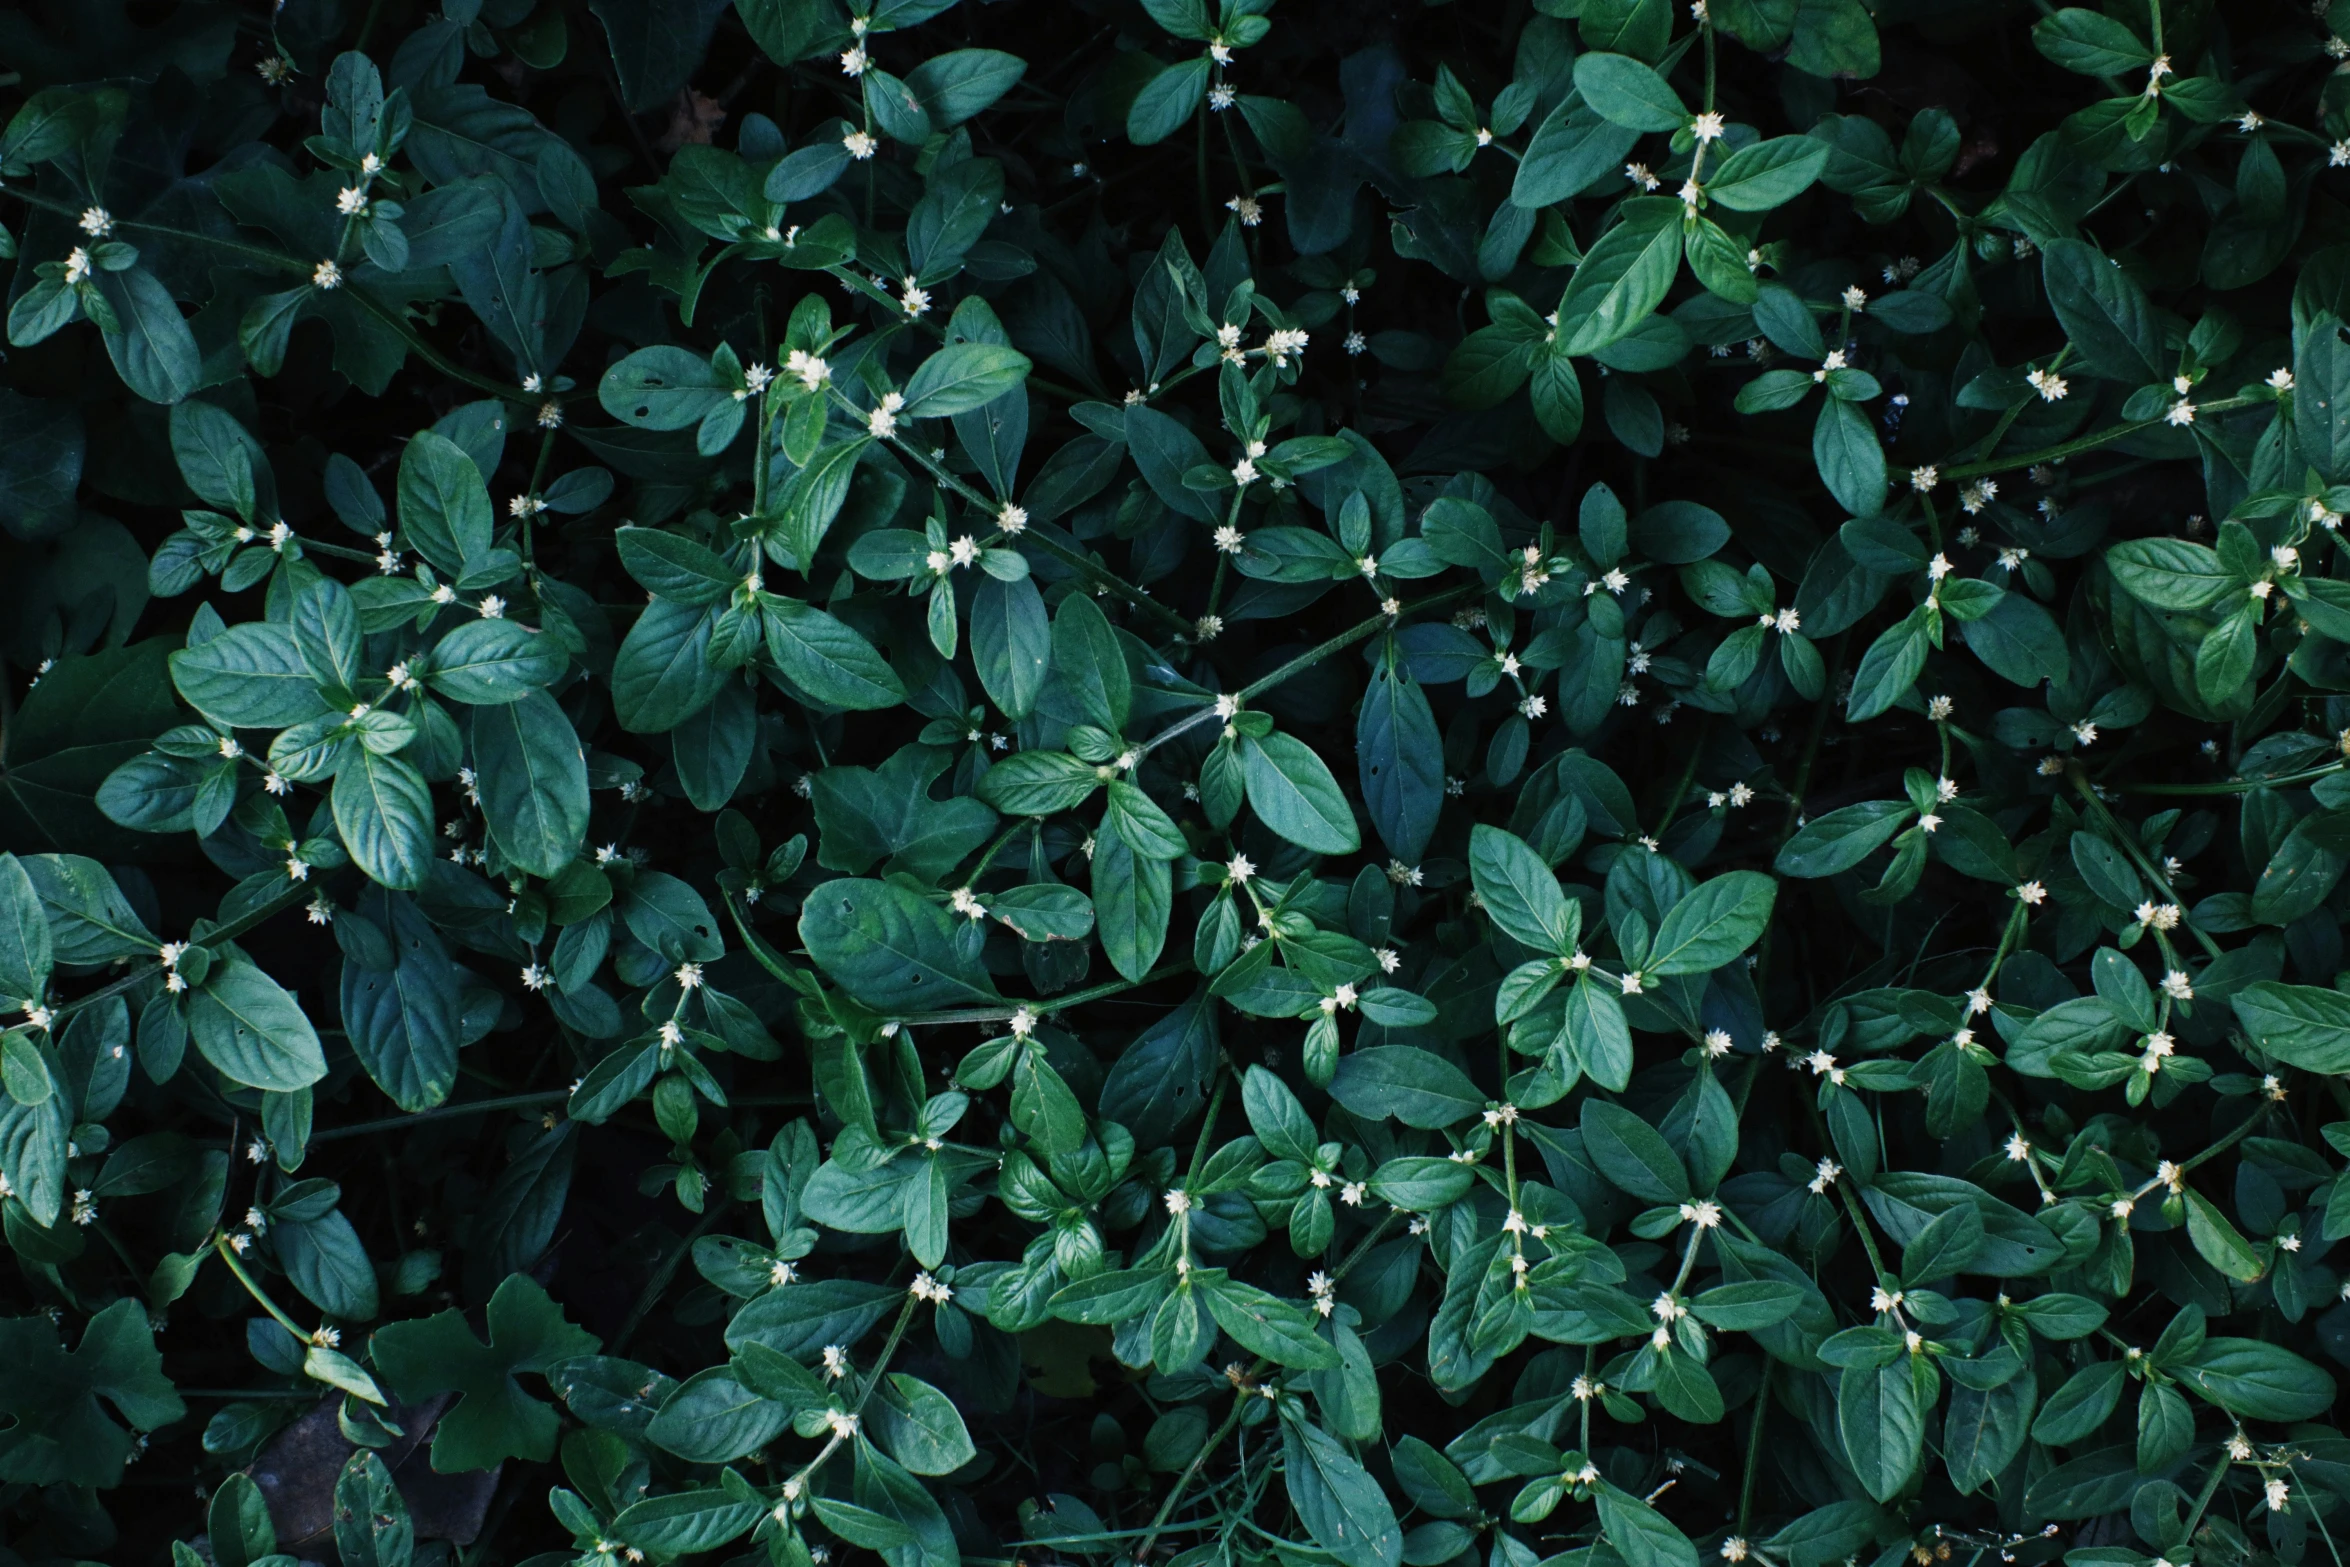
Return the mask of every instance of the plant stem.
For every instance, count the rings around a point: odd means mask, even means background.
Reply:
[[[313,1131],[310,1140],[311,1145],[384,1131],[400,1130],[428,1122],[512,1108],[524,1108],[563,1102],[570,1097],[569,1090],[559,1089],[508,1095],[454,1104],[445,1104],[410,1113]]]
[[[254,1300],[291,1334],[306,1345],[310,1342],[310,1335],[290,1318],[259,1285],[238,1259],[225,1232],[216,1231],[213,1237],[213,1248]]]
[[[288,887],[263,905],[215,929],[195,945],[211,951],[291,907],[311,891],[307,883],[290,881]],[[54,1009],[53,1018],[59,1022],[86,1007],[133,988],[160,971],[160,965],[155,969],[140,969],[125,975],[93,992]]]
[[[957,1009],[908,1016],[895,1020],[906,1026],[920,1026],[1008,1021],[1017,1010],[1033,1010],[1047,1015],[1192,971],[1190,960],[1176,960],[1160,966],[1139,979],[1108,981],[1070,993],[1062,998],[1010,1003],[1001,1006]]]
[[[2014,471],[2047,462],[2055,462],[2096,449],[2166,422],[2167,415],[2126,422],[2036,451],[2005,457],[1991,457],[1942,469],[1942,478],[1960,480]],[[2263,396],[2222,399],[2196,406],[2198,416],[2228,413],[2269,400]]]
[[[1758,1476],[1762,1437],[1770,1393],[1770,1384],[1775,1361],[1765,1354],[1755,1396],[1756,1404],[1750,1426],[1748,1446],[1741,1485],[1736,1530],[1742,1537],[1748,1527],[1756,1481]]]
[[[1301,654],[1260,679],[1243,687],[1236,697],[1244,703],[1383,628],[1418,611],[1439,607],[1463,596],[1483,591],[1480,585],[1472,584],[1439,593],[1405,607],[1397,617],[1380,612]],[[1198,709],[1142,743],[1141,750],[1144,755],[1189,731],[1216,719],[1215,709],[1211,706]]]

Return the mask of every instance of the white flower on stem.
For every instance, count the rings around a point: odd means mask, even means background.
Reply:
[[[1236,194],[1225,203],[1226,208],[1235,213],[1243,227],[1256,227],[1262,222],[1262,205],[1256,198]]]
[[[2098,737],[2098,726],[2093,722],[2084,720],[2076,722],[2070,726],[2070,732],[2077,743],[2085,747],[2094,743]]]
[[[1225,867],[1227,879],[1235,885],[1245,885],[1256,872],[1253,863],[1244,855],[1236,855]]]
[[[1725,118],[1720,112],[1708,111],[1694,117],[1689,129],[1695,140],[1702,145],[1722,138],[1726,131]]]
[[[861,78],[865,73],[869,64],[869,57],[860,42],[840,54],[839,59],[841,67],[845,74],[852,78]]]
[[[851,130],[843,136],[842,143],[851,158],[858,161],[870,160],[877,154],[879,142],[869,133],[862,130]]]
[[[1823,1195],[1833,1185],[1843,1172],[1842,1167],[1831,1158],[1823,1157],[1816,1164],[1814,1177],[1807,1187],[1816,1195]]]
[[[2034,368],[2026,377],[2028,384],[2047,402],[2061,401],[2069,394],[2069,386],[2064,378],[2046,370]]]
[[[550,982],[551,976],[548,970],[535,962],[523,966],[520,975],[521,981],[528,990],[535,992],[544,990]]]
[[[564,421],[561,405],[553,400],[548,400],[541,403],[536,414],[536,425],[543,429],[553,429],[560,428]]]
[[[1922,493],[1933,490],[1939,483],[1939,468],[1930,464],[1916,467],[1910,471],[1909,479],[1913,490]]]
[[[2284,1512],[2287,1508],[2291,1489],[2284,1479],[2271,1478],[2265,1482],[2264,1492],[2267,1509],[2272,1512]],[[81,1222],[78,1217],[79,1210],[77,1197],[77,1222]]]
[[[2294,387],[2294,376],[2290,368],[2279,367],[2266,378],[2265,384],[2273,390],[2280,392],[2292,391]]]
[[[1988,479],[1979,479],[1962,488],[1960,500],[1962,509],[1971,515],[1979,514],[1998,493],[1998,487],[1995,481]]]
[[[1844,306],[1855,313],[1864,312],[1868,296],[1865,290],[1857,285],[1849,285],[1842,292],[1841,299]]]
[[[1008,535],[1016,536],[1027,528],[1029,520],[1027,509],[1007,501],[999,510],[996,519],[997,527]]]
[[[1192,1208],[1192,1199],[1186,1191],[1177,1188],[1168,1190],[1163,1196],[1163,1203],[1168,1214],[1173,1217],[1185,1216]]]
[[[69,254],[65,262],[64,282],[69,285],[78,285],[89,279],[93,271],[92,259],[84,248],[76,247]]]
[[[886,394],[868,416],[867,425],[869,433],[877,437],[889,437],[897,432],[897,412],[904,407],[905,400],[902,394],[893,391]]]
[[[1637,187],[1644,191],[1652,192],[1660,188],[1661,182],[1644,163],[1634,162],[1625,165],[1624,176]]]
[[[2187,973],[2177,970],[2169,970],[2165,975],[2161,983],[2161,989],[2166,995],[2178,1000],[2193,1000],[2193,989]]]
[[[343,280],[340,266],[332,259],[319,261],[313,271],[311,281],[313,286],[323,291],[331,291],[339,287]]]
[[[114,221],[108,211],[101,206],[92,205],[84,210],[78,220],[78,227],[92,238],[102,238],[112,233]]]
[[[2173,426],[2185,426],[2193,423],[2196,415],[2196,407],[2191,401],[2182,398],[2171,407],[2165,416],[2165,422]]]
[[[366,213],[368,206],[367,196],[363,189],[356,187],[344,187],[337,193],[336,212],[346,216],[360,216]]]
[[[929,291],[919,286],[917,279],[910,275],[904,278],[899,297],[900,305],[909,317],[918,318],[927,313],[931,307],[931,297]]]
[[[1709,1058],[1718,1059],[1728,1054],[1733,1048],[1732,1036],[1725,1030],[1715,1029],[1706,1032],[1703,1041],[1704,1048]]]
[[[829,381],[829,367],[826,361],[801,349],[792,349],[785,360],[785,371],[800,379],[805,389],[809,391],[817,390]]]

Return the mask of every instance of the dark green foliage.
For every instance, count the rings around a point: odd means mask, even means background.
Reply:
[[[2350,580],[2336,539],[2350,504],[2350,2],[2114,0],[2093,8],[1888,0],[1001,0],[64,0],[0,9],[0,264],[10,268],[0,399],[0,1005],[0,1561],[243,1567],[670,1561],[1528,1567],[2336,1564],[2350,1474],[2329,1362],[2350,1362],[2350,1118]]]

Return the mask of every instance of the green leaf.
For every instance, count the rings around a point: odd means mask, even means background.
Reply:
[[[1249,806],[1268,829],[1301,849],[1320,854],[1347,854],[1360,848],[1360,838],[1351,807],[1323,759],[1295,737],[1275,731],[1260,739],[1244,737],[1239,746]]]
[[[1203,55],[1165,66],[1141,88],[1128,112],[1126,127],[1129,139],[1137,145],[1152,145],[1166,140],[1192,118],[1205,96],[1211,73],[1211,61]]]
[[[1518,836],[1486,824],[1478,824],[1471,832],[1470,867],[1475,890],[1494,922],[1517,941],[1535,950],[1563,957],[1574,952],[1580,934],[1581,907],[1565,897],[1551,868]]]
[[[422,886],[434,855],[434,826],[430,789],[419,772],[406,761],[362,748],[352,754],[337,773],[331,795],[335,825],[355,864],[372,879],[385,886],[409,891]]]
[[[1402,1567],[1403,1533],[1383,1490],[1332,1435],[1298,1417],[1282,1421],[1284,1470],[1289,1500],[1313,1541],[1347,1567]]]
[[[433,1467],[444,1474],[487,1468],[509,1457],[543,1462],[553,1457],[559,1421],[553,1408],[525,1392],[516,1379],[521,1374],[542,1374],[562,1360],[597,1352],[599,1339],[565,1321],[560,1307],[532,1279],[516,1273],[499,1285],[487,1304],[488,1344],[476,1338],[463,1313],[455,1309],[377,1329],[369,1343],[369,1353],[393,1391],[410,1403],[442,1393],[460,1395],[440,1418],[432,1450]]]
[[[975,342],[949,343],[926,358],[906,384],[904,417],[941,418],[977,409],[1022,385],[1031,367],[1028,357],[1007,345]]]
[[[2064,9],[2042,18],[2032,29],[2032,41],[2043,55],[2064,68],[2092,76],[2112,76],[2147,67],[2154,59],[2154,51],[2122,21],[2096,11],[2076,7]]]
[[[1392,1117],[1410,1126],[1431,1130],[1454,1126],[1483,1112],[1487,1099],[1460,1069],[1432,1051],[1405,1045],[1381,1045],[1355,1050],[1341,1057],[1329,1093],[1355,1115],[1372,1120]]]
[[[869,1407],[873,1437],[879,1445],[913,1474],[946,1475],[962,1467],[976,1457],[976,1450],[960,1413],[944,1392],[907,1373],[892,1373],[885,1379],[878,1398]]]
[[[1710,972],[1737,957],[1759,938],[1775,905],[1776,887],[1769,877],[1757,872],[1734,871],[1701,884],[1672,907],[1655,933],[1642,972],[1663,975]]]
[[[1630,198],[1620,206],[1621,220],[1594,244],[1576,270],[1558,307],[1556,331],[1559,351],[1571,355],[1595,353],[1627,335],[1661,303],[1678,272],[1681,252],[1680,202],[1664,198]]]
[[[94,280],[121,328],[101,330],[103,339],[113,365],[127,387],[148,402],[171,405],[189,396],[204,382],[203,356],[192,330],[165,285],[143,265],[123,272],[99,271]]]
[[[1848,1368],[1841,1375],[1837,1399],[1837,1422],[1847,1459],[1869,1494],[1882,1503],[1898,1494],[1918,1467],[1923,1448],[1924,1414],[1919,1405],[1911,1358],[1904,1354],[1888,1364],[1872,1368]]]
[[[1825,168],[1830,151],[1826,144],[1810,136],[1783,136],[1749,144],[1728,156],[1703,187],[1709,201],[1735,211],[1766,211],[1785,204],[1810,187]]]
[[[1638,132],[1664,132],[1683,129],[1692,119],[1675,92],[1651,66],[1623,54],[1597,52],[1582,54],[1574,64],[1574,84],[1587,103],[1610,123]]]
[[[445,436],[428,430],[412,436],[404,449],[398,472],[399,537],[404,546],[418,551],[446,576],[458,576],[466,562],[478,558],[490,548],[494,521],[482,473],[465,450]]]
[[[889,708],[904,699],[904,687],[897,674],[865,638],[830,614],[790,599],[772,598],[765,602],[763,618],[766,648],[776,665],[793,685],[817,701],[855,712]]]
[[[2329,1075],[2350,1072],[2350,996],[2330,988],[2294,985],[2265,980],[2248,985],[2229,1002],[2251,1041],[2265,1053],[2286,1064]]]
[[[1697,1567],[1696,1549],[1682,1532],[1649,1504],[1603,1480],[1594,1485],[1594,1498],[1605,1538],[1630,1567]]]
[[[821,884],[808,894],[799,923],[801,937],[817,966],[865,1004],[885,1013],[898,1014],[993,1000],[995,992],[983,969],[962,953],[954,938],[954,924],[944,908],[895,883],[841,878]]]
[[[551,878],[578,857],[589,822],[590,805],[585,755],[571,724],[551,695],[534,689],[517,702],[474,708],[470,726],[470,743],[484,818],[492,839],[510,862],[533,875]]]
[[[1693,1194],[1687,1171],[1671,1144],[1653,1127],[1630,1111],[1594,1096],[1583,1101],[1580,1123],[1586,1150],[1599,1173],[1618,1188],[1650,1204],[1687,1202]]]
[[[21,999],[42,996],[54,959],[50,928],[32,880],[23,863],[12,853],[0,853],[0,993]]]
[[[1123,731],[1132,705],[1132,679],[1114,629],[1088,594],[1076,593],[1065,598],[1054,618],[1052,632],[1052,669],[1055,676],[1067,683],[1077,709],[1088,722],[1115,735]]]
[[[268,1091],[291,1092],[323,1079],[327,1070],[319,1039],[295,998],[255,965],[236,958],[216,959],[202,984],[192,990],[186,1012],[189,1031],[204,1058],[232,1081]]]
[[[2317,1365],[2279,1345],[2249,1338],[2208,1338],[2188,1363],[2168,1368],[2177,1380],[2240,1420],[2288,1421],[2317,1419],[2335,1406],[2336,1390],[2333,1378]]]
[[[2142,288],[2118,265],[2086,241],[2060,238],[2043,246],[2043,277],[2049,301],[2087,373],[2135,385],[2166,378],[2164,356],[2152,306]]]
[[[202,644],[170,654],[169,662],[173,685],[188,702],[217,724],[238,728],[280,728],[323,715],[328,711],[291,629],[260,621],[237,624]]]

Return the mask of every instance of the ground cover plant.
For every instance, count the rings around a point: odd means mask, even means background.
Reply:
[[[0,549],[0,1237],[0,1562],[1113,1564],[1560,1567],[2339,1564],[2350,1449],[2332,1424],[2350,1311],[2332,1246],[2350,1231],[2350,567],[2350,4],[1965,0],[731,0],[36,0],[0,11]]]

